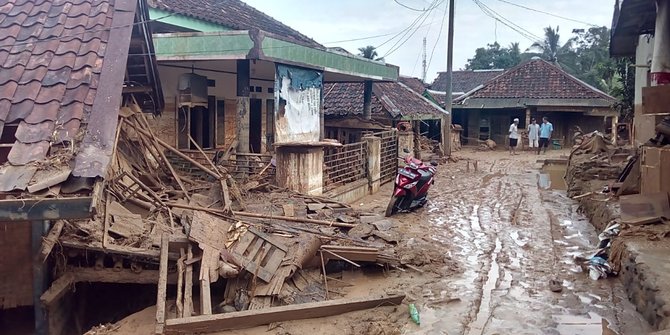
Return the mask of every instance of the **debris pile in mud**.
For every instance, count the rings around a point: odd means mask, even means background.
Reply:
[[[273,186],[267,176],[273,172],[273,163],[256,162],[256,173],[236,179],[225,165],[217,165],[218,157],[209,157],[196,145],[195,157],[187,155],[155,137],[142,114],[129,112],[121,117],[116,146],[106,183],[96,192],[98,214],[92,220],[64,220],[57,223],[47,237],[43,254],[45,260],[50,254],[56,265],[55,282],[42,298],[46,306],[53,306],[79,282],[158,283],[157,316],[157,332],[163,332],[167,318],[181,321],[188,329],[191,316],[247,310],[264,310],[273,306],[326,301],[339,294],[328,289],[327,262],[339,262],[355,267],[364,266],[399,267],[402,263],[393,250],[400,238],[381,217],[363,216],[346,204],[320,197],[297,194]],[[401,296],[359,302],[342,302],[358,308],[369,308],[388,302],[398,304]],[[210,293],[210,285],[225,282],[225,293],[216,295]],[[167,283],[177,286],[176,296],[167,292]],[[200,297],[194,297],[193,286],[200,286]],[[174,301],[174,309],[166,307],[167,299]],[[96,333],[108,328],[92,329]]]

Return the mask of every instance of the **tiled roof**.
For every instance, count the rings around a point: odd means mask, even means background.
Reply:
[[[228,27],[239,30],[248,30],[257,29],[299,42],[304,45],[322,47],[322,46],[310,38],[282,23],[268,15],[250,6],[239,0],[150,0],[148,4],[152,7],[161,9]]]
[[[418,78],[412,77],[399,76],[401,77],[398,77],[398,81],[402,83],[416,92],[420,94],[424,93],[426,89],[426,87],[422,81]]]
[[[137,0],[0,0],[0,130],[5,130],[2,139],[13,138],[11,131],[16,128],[15,142],[6,154],[7,162],[0,169],[0,190],[23,189],[39,168],[58,169],[57,161],[77,177],[97,177],[103,172],[111,154],[111,145],[115,133],[129,43],[137,4]],[[10,181],[20,173],[26,182]]]
[[[461,92],[466,93],[501,74],[505,71],[501,69],[493,69],[491,70],[477,70],[453,71],[452,76],[452,92]],[[446,72],[440,72],[437,77],[433,82],[430,89],[437,91],[446,91],[447,84],[446,79]]]
[[[614,98],[574,77],[558,67],[540,59],[534,59],[509,70],[503,74],[489,81],[481,88],[471,94],[463,96],[456,100],[481,98],[498,99],[507,98],[524,99],[600,99],[615,102]]]
[[[443,113],[442,109],[432,103],[418,93],[414,91],[404,84],[396,82],[373,83],[372,114],[378,114],[389,113],[392,118],[432,115],[439,116]],[[326,115],[360,115],[363,111],[363,83],[326,83],[324,87],[324,107]]]
[[[364,83],[324,83],[324,114],[334,116],[359,115],[363,115],[364,93]],[[383,107],[377,98],[373,95],[371,104],[373,114],[383,114]]]

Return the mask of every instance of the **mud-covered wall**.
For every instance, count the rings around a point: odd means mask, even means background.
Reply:
[[[31,224],[28,222],[0,222],[0,262],[0,310],[24,306],[28,306],[33,305],[32,268],[31,245]]]
[[[645,143],[654,136],[656,124],[660,122],[663,117],[654,115],[643,115],[644,109],[642,102],[642,88],[650,85],[650,67],[638,66],[635,69],[635,86],[634,109],[634,118],[633,122],[635,146],[639,146]],[[650,65],[654,47],[654,38],[646,35],[640,36],[636,50],[635,65]]]

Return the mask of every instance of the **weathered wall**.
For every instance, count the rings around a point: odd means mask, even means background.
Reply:
[[[323,83],[323,74],[318,71],[278,64],[276,73],[275,98],[277,108],[275,114],[275,143],[303,142],[301,143],[318,142],[320,138],[321,91]]]
[[[33,305],[31,241],[31,224],[28,222],[0,222],[0,262],[0,309],[7,309],[16,307]]]
[[[278,148],[277,153],[276,179],[279,186],[305,194],[320,195],[323,189],[323,172],[324,152],[322,147],[294,147],[286,146]]]
[[[642,88],[650,86],[649,67],[637,66],[635,69],[635,87],[634,110],[634,119],[633,123],[635,146],[639,146],[647,142],[650,138],[654,137],[656,124],[662,120],[662,117],[651,115],[644,115],[642,101]],[[654,47],[654,37],[639,36],[638,44],[636,50],[636,54],[635,65],[650,65]]]
[[[217,110],[217,121],[218,137],[216,141],[218,148],[226,148],[237,138],[237,126],[236,92],[237,84],[235,74],[196,70],[196,73],[215,81],[215,87],[208,87],[208,95],[215,96],[217,101],[224,101],[223,121],[218,117],[222,114]],[[150,117],[150,124],[160,138],[171,144],[176,145],[176,103],[178,78],[181,74],[190,72],[190,70],[159,65],[159,69],[166,105],[162,115],[157,117]],[[270,92],[274,89],[274,82],[270,80],[251,79],[250,84],[254,88],[250,95],[250,99],[258,99],[262,100],[261,139],[263,150],[267,147],[266,141],[267,127],[268,100],[274,100],[274,94]]]

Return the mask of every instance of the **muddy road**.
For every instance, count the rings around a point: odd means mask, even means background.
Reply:
[[[564,191],[547,188],[549,179],[558,189],[556,174],[543,176],[537,154],[512,156],[501,153],[463,152],[458,155],[462,160],[441,169],[427,208],[415,213],[398,215],[395,219],[403,228],[405,236],[413,236],[417,239],[430,239],[432,246],[451,260],[446,266],[433,270],[437,277],[409,290],[421,309],[422,325],[411,333],[437,334],[612,334],[603,331],[603,323],[618,334],[638,334],[648,332],[648,327],[625,297],[625,292],[617,279],[592,281],[573,260],[573,256],[590,253],[598,243],[597,234],[585,217],[577,213],[577,203],[566,197]],[[478,161],[478,171],[467,172],[466,160]],[[550,281],[557,281],[563,289],[560,293],[551,292]],[[558,157],[558,153],[540,158]]]
[[[561,171],[554,165],[541,171],[543,164],[538,159],[556,158],[568,152],[551,151],[548,155],[539,156],[526,153],[514,157],[504,152],[478,152],[465,150],[455,154],[461,161],[441,166],[427,206],[413,213],[395,215],[389,220],[394,224],[391,230],[401,238],[395,250],[404,262],[415,265],[421,272],[409,269],[384,271],[374,266],[360,270],[346,269],[328,275],[339,278],[328,286],[348,298],[382,294],[402,293],[407,295],[406,303],[415,303],[420,311],[421,325],[413,324],[409,317],[406,304],[398,307],[387,306],[325,318],[286,322],[256,328],[220,333],[242,335],[279,334],[370,334],[374,335],[417,334],[561,334],[647,334],[650,328],[628,301],[619,279],[592,281],[573,260],[574,255],[588,255],[597,247],[598,234],[584,216],[578,213],[577,203],[567,197],[561,189]],[[121,321],[117,330],[106,334],[123,335],[152,332],[155,308],[151,307]],[[391,185],[386,184],[379,193],[360,200],[352,205],[365,212],[383,213],[391,192]],[[465,168],[468,160],[478,162],[478,171]],[[562,292],[552,292],[550,281],[556,281]]]

